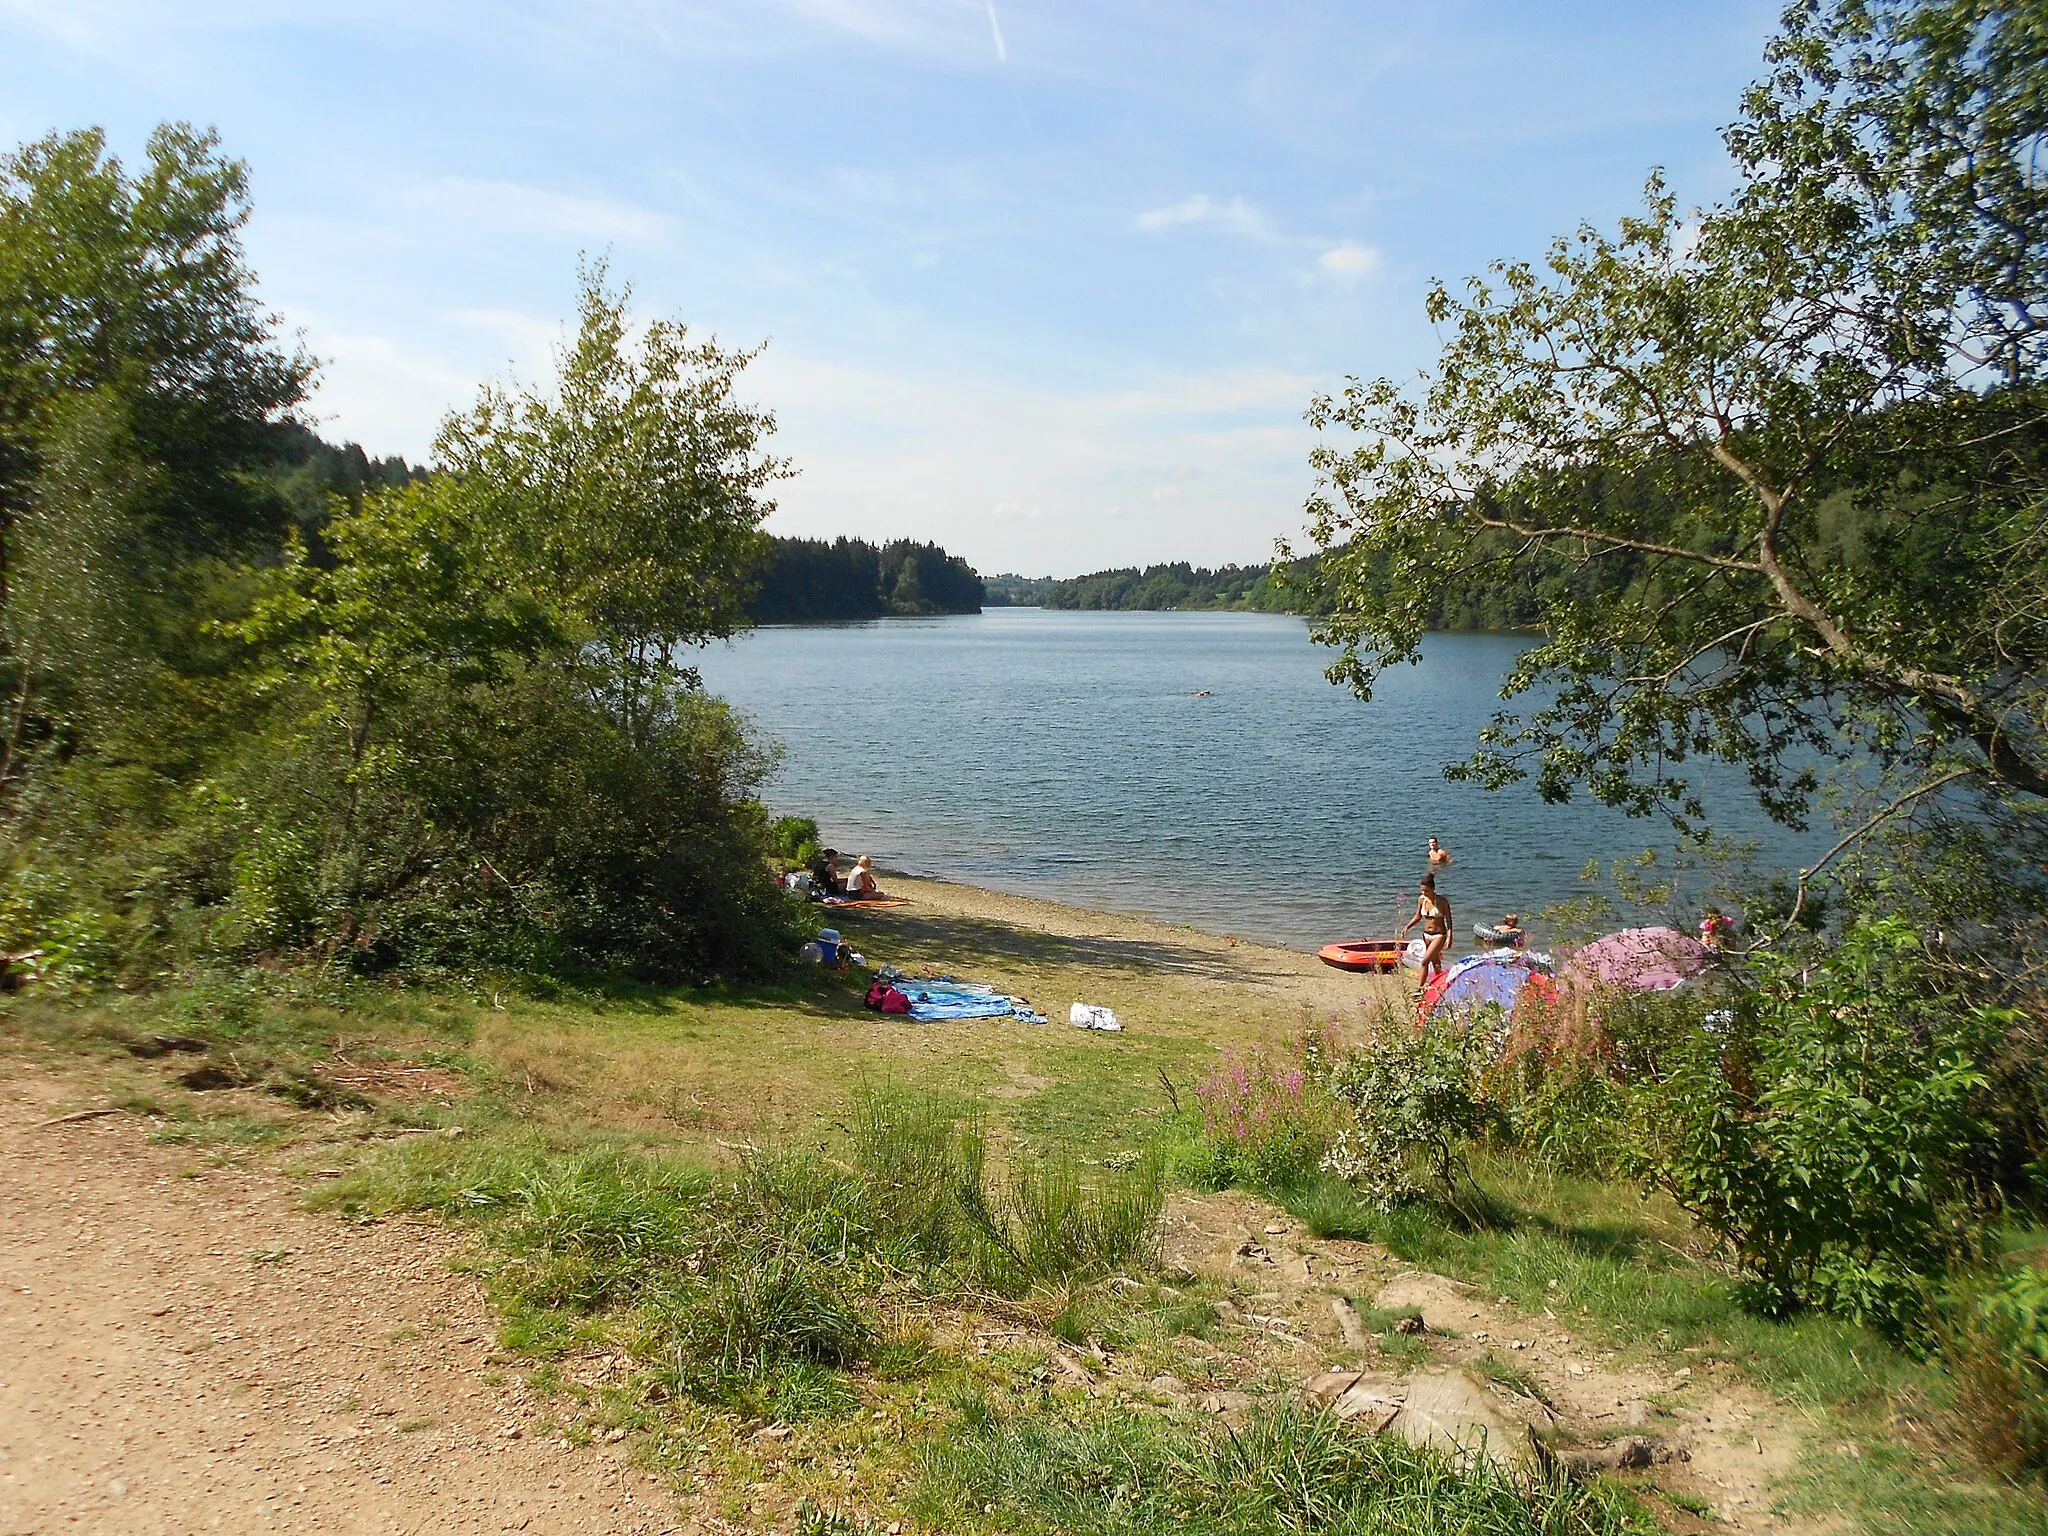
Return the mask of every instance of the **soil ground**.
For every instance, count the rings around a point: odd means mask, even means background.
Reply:
[[[297,1209],[297,1188],[271,1168],[197,1163],[186,1149],[149,1145],[149,1122],[125,1115],[46,1125],[68,1084],[27,1074],[0,1086],[0,1532],[8,1536],[180,1536],[200,1532],[447,1533],[688,1531],[662,1478],[628,1465],[619,1447],[572,1448],[543,1434],[544,1411],[492,1357],[497,1324],[475,1281],[450,1271],[461,1242],[439,1226],[404,1221],[357,1226]]]

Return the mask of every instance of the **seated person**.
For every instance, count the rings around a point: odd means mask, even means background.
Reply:
[[[827,848],[815,855],[809,866],[813,895],[819,898],[844,894],[844,888],[839,869],[839,855],[835,849]]]
[[[845,881],[845,894],[849,899],[868,898],[879,895],[879,888],[873,870],[871,856],[861,855],[847,875]]]

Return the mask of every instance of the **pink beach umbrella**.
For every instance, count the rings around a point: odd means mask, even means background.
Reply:
[[[1583,984],[1650,992],[1668,991],[1697,976],[1709,961],[1709,951],[1696,940],[1670,927],[1659,926],[1624,930],[1604,936],[1581,949],[1568,961],[1567,975]]]

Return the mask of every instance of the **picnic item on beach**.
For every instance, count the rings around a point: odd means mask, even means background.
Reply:
[[[1322,946],[1317,953],[1322,962],[1340,970],[1379,973],[1392,972],[1400,966],[1403,946],[1400,940],[1380,938],[1333,943]]]
[[[1082,1003],[1077,1001],[1070,1008],[1070,1022],[1076,1027],[1120,1033],[1123,1027],[1115,1012],[1109,1007]]]
[[[1567,963],[1567,975],[1576,985],[1648,992],[1670,991],[1698,976],[1712,956],[1703,944],[1671,927],[1657,926],[1624,930],[1601,937],[1579,950]]]
[[[961,982],[951,978],[911,978],[889,967],[882,968],[878,982],[869,989],[868,1005],[884,1012],[904,1012],[914,1023],[1013,1017],[1028,1023],[1048,1022],[1026,999],[1006,994],[986,985]],[[903,998],[902,1008],[889,1006],[890,992]]]
[[[843,941],[838,929],[822,929],[816,940],[808,942],[802,947],[801,954],[804,959],[844,969],[848,964],[865,966],[864,956],[854,952],[851,946]]]

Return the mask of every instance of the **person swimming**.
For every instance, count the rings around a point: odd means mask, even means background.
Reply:
[[[1476,927],[1474,931],[1477,938],[1498,947],[1521,949],[1527,945],[1528,933],[1521,925],[1519,914],[1509,911],[1497,925]]]
[[[1448,866],[1453,862],[1453,857],[1449,851],[1441,846],[1437,837],[1431,836],[1428,840],[1428,851],[1427,856],[1429,868],[1432,872]]]

